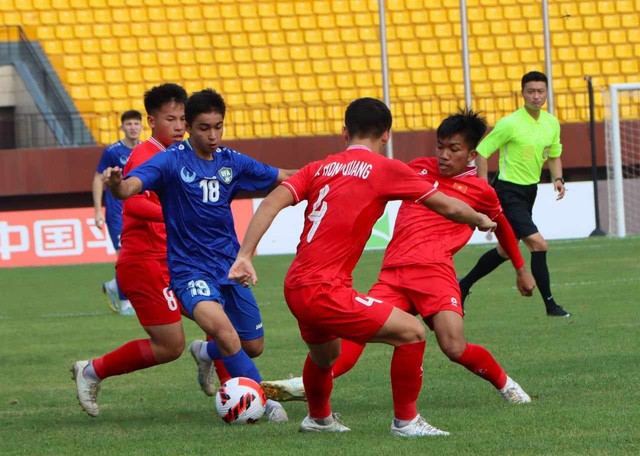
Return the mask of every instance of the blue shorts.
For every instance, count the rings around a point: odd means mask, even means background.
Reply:
[[[188,315],[193,319],[193,312],[197,304],[202,301],[214,301],[220,303],[238,334],[241,340],[254,340],[264,336],[263,324],[258,306],[250,288],[245,288],[238,284],[220,284],[208,277],[202,275],[192,277],[191,280],[171,280],[171,287]]]
[[[113,246],[116,250],[121,250],[121,245],[120,240],[123,222],[121,217],[107,217],[106,220],[107,230],[112,242]]]

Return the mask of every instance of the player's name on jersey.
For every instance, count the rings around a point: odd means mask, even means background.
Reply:
[[[357,160],[345,163],[337,162],[332,162],[323,166],[316,171],[315,177],[322,175],[323,176],[331,177],[341,173],[344,176],[357,177],[363,179],[367,179],[373,167],[373,165],[369,163]]]

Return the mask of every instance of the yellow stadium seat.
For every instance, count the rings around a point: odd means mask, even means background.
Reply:
[[[340,30],[340,36],[343,42],[352,43],[359,42],[359,36],[358,31],[352,28],[344,28]]]
[[[184,16],[186,20],[190,22],[193,21],[198,21],[202,18],[202,14],[201,10],[199,6],[188,6],[184,8]]]
[[[600,62],[594,61],[590,61],[588,62],[583,62],[582,66],[584,71],[585,75],[594,75],[601,74]],[[554,79],[554,83],[556,82]]]
[[[598,9],[598,13],[601,14],[612,14],[616,13],[616,1],[598,1],[597,3]]]
[[[613,47],[609,45],[602,45],[596,47],[596,55],[598,59],[605,60],[611,60],[614,58],[614,54]]]
[[[484,52],[482,55],[482,63],[487,66],[496,65],[501,63],[500,54],[500,53],[493,51],[491,52]]]
[[[280,30],[280,24],[278,19],[276,18],[261,18],[261,28],[266,31],[276,31]]]
[[[602,20],[600,16],[595,15],[593,16],[588,16],[584,17],[584,22],[583,20],[584,28],[584,29],[589,30],[598,30],[602,28]]]
[[[273,65],[271,62],[259,62],[261,63],[256,63],[256,73],[258,76],[265,77],[271,77],[275,75],[275,73]]]
[[[580,62],[575,62],[568,61],[570,62],[564,62],[561,67],[562,69],[562,75],[566,77],[574,77],[578,76],[582,74],[582,67]]]
[[[210,37],[207,35],[196,35],[192,37],[193,39],[193,47],[196,49],[211,49],[212,47]]]
[[[237,5],[233,3],[227,4],[223,3],[220,8],[220,12],[222,17],[226,19],[231,19],[238,18],[239,16]]]
[[[219,74],[217,70],[217,66],[211,65],[199,65],[199,70],[200,78],[203,80],[209,81],[214,80],[214,79],[219,77]]]
[[[345,51],[344,46],[340,45],[330,44],[326,46],[327,50],[327,55],[331,58],[341,58],[345,56]]]
[[[51,8],[51,1],[49,0],[33,0],[32,4],[34,9],[39,10],[50,10]],[[7,3],[7,8],[12,9],[13,9],[12,2],[8,1],[9,2],[2,2],[4,3],[2,4]],[[0,9],[4,9],[5,8],[0,8]]]
[[[283,62],[276,62],[275,65],[275,69],[276,75],[281,76],[288,76],[293,74],[293,68],[290,61],[285,61]]]
[[[441,68],[444,66],[444,62],[442,54],[438,53],[440,54],[433,54],[427,55],[425,56],[426,68],[431,69],[436,69]]]
[[[138,50],[138,42],[136,38],[130,37],[123,37],[118,40],[118,49],[124,52],[130,52]]]
[[[90,85],[89,88],[89,96],[93,99],[105,99],[109,98],[109,96],[104,85]]]
[[[370,57],[375,56],[380,56],[381,52],[380,47],[378,43],[365,43],[364,48],[364,53],[365,55]]]
[[[370,72],[359,72],[355,74],[355,83],[357,87],[362,88],[369,88],[375,86],[375,82],[373,74]]]
[[[210,64],[214,62],[214,58],[213,53],[211,50],[199,50],[195,52],[195,59],[198,64]]]
[[[407,56],[406,63],[407,61],[407,68],[412,69],[423,69],[425,66],[425,57],[421,54],[417,55],[413,55]]]
[[[149,25],[147,35],[166,37],[167,33],[167,29],[165,24],[160,22],[150,22]]]
[[[115,23],[111,24],[111,31],[113,35],[114,36],[119,37],[123,37],[130,36],[131,34],[129,24]]]
[[[634,43],[640,43],[640,29],[636,28],[632,28],[632,29],[627,30],[627,35],[629,42]]]
[[[522,16],[526,18],[534,18],[539,20],[542,16],[542,8],[541,4],[527,4],[521,6],[522,10]]]
[[[184,65],[180,66],[180,72],[182,79],[187,80],[199,80],[200,78],[199,70],[197,66],[195,65]]]
[[[251,49],[252,59],[257,62],[270,62],[271,60],[268,47],[251,47]]]
[[[110,84],[108,87],[108,94],[110,98],[114,98],[119,99],[128,98],[127,90],[125,85],[123,84]]]
[[[318,85],[315,77],[313,76],[304,76],[299,78],[299,86],[300,90],[305,91],[316,91],[318,87]]]
[[[633,59],[638,57],[634,53],[633,46],[629,44],[619,44],[615,46],[615,56],[622,61],[628,59]]]
[[[190,50],[182,50],[177,52],[177,60],[178,64],[183,65],[193,65],[196,63],[194,51]]]
[[[416,40],[413,40],[409,41],[403,41],[400,43],[401,47],[401,51],[400,52],[404,55],[410,55],[419,54],[421,53],[419,45],[419,42],[415,41]]]
[[[572,32],[571,35],[571,42],[573,46],[587,46],[592,44],[592,40],[590,40],[589,35],[589,34],[582,32]],[[590,32],[593,33],[598,33],[596,32]]]
[[[157,37],[156,38],[156,45],[158,50],[162,50],[166,51],[175,49],[174,39],[170,36],[159,36]]]
[[[620,67],[621,71],[623,74],[627,74],[635,76],[639,73],[639,67],[638,60],[636,59],[627,59],[620,62],[621,69]]]
[[[323,43],[323,37],[321,32],[317,30],[305,30],[304,32],[305,42],[307,43],[314,44],[318,44]]]
[[[605,61],[601,62],[602,68],[602,72],[606,75],[619,75],[620,73],[620,65],[618,61],[614,60],[608,60],[610,61]]]
[[[519,51],[520,61],[523,63],[539,63],[538,51],[535,47],[530,49],[523,49]]]
[[[275,32],[268,32],[267,35],[267,43],[271,46],[283,45],[286,44],[286,40],[285,35],[283,32],[277,31],[273,31]]]
[[[66,76],[66,80],[69,84],[74,85],[84,84],[86,83],[85,76],[85,72],[83,71],[79,71],[76,70],[72,71],[67,71]]]
[[[412,81],[410,72],[406,71],[395,71],[391,73],[391,80],[393,85],[399,85],[397,86],[406,85],[411,85]]]
[[[521,49],[530,49],[533,47],[533,43],[530,35],[515,35],[514,40],[515,47]],[[554,35],[554,43],[555,45],[559,45],[558,41],[557,43],[556,35]]]
[[[82,48],[83,52],[88,53],[97,53],[101,52],[100,47],[100,41],[95,39],[88,39],[82,41]]]
[[[155,52],[156,51],[156,47],[155,40],[153,37],[141,37],[137,39],[137,48],[141,51],[151,51]]]
[[[449,68],[461,68],[462,66],[462,58],[460,54],[458,53],[449,53],[444,55],[444,65]]]
[[[113,84],[122,83],[124,80],[122,70],[118,69],[105,69],[104,72],[104,80],[109,83]]]
[[[162,66],[161,69],[162,76],[163,80],[168,81],[178,81],[181,79],[178,67],[174,66]]]
[[[144,68],[150,67],[154,67],[158,66],[160,60],[160,64],[164,65],[172,63],[159,58],[158,54],[154,53],[145,52],[140,54],[140,65]]]
[[[285,17],[280,17],[280,28],[285,31],[290,30],[298,30],[299,28],[298,21],[297,23],[297,18],[293,16],[283,16]]]
[[[640,18],[638,14],[626,14],[622,16],[622,26],[626,28],[638,28],[640,25]]]
[[[37,39],[40,40],[50,40],[55,39],[55,28],[51,26],[39,26],[37,29]]]
[[[494,38],[491,36],[480,36],[475,41],[475,46],[478,50],[487,51],[492,51],[496,49],[496,44]],[[471,46],[472,40],[470,40],[470,48]]]
[[[316,20],[314,16],[299,16],[298,19],[299,29],[303,31],[315,29],[317,29],[317,24]]]
[[[317,74],[325,74],[332,73],[332,70],[329,61],[325,59],[321,59],[323,60],[314,60],[312,63],[312,68],[314,73]]]
[[[141,98],[144,93],[146,89],[145,85],[141,83],[129,83],[131,84],[127,84],[127,92],[130,98]],[[129,103],[131,103],[130,100]]]
[[[350,72],[351,70],[349,66],[349,61],[348,59],[340,58],[335,58],[330,61],[330,65],[333,72],[338,73],[343,73]]]
[[[252,59],[251,50],[248,48],[239,48],[233,50],[233,59],[237,62],[250,62]]]
[[[506,79],[505,69],[502,65],[498,67],[492,67],[488,68],[488,79],[492,80],[493,81],[501,81]]]
[[[307,61],[296,61],[293,65],[294,70],[295,74],[303,75],[312,74],[313,72],[310,63]]]
[[[346,56],[350,57],[354,57],[354,58],[363,56],[365,53],[363,45],[360,43],[350,43],[345,45]]]
[[[73,86],[70,88],[71,96],[74,100],[87,100],[91,98],[89,94],[88,86],[84,85],[79,85],[77,86]]]
[[[446,38],[452,36],[453,32],[453,31],[452,27],[450,23],[446,23],[442,24],[436,24],[434,27],[434,33],[436,37],[442,38]]]
[[[336,18],[336,24],[337,28],[341,29],[341,31],[344,31],[344,29],[350,29],[354,27],[354,23],[353,16],[350,14],[347,14],[343,15],[338,15]]]
[[[286,34],[286,42],[291,45],[301,45],[305,43],[305,39],[304,34],[303,32],[299,30],[294,30],[296,31],[287,31]]]
[[[237,66],[232,63],[228,63],[230,64],[222,64],[218,65],[219,70],[219,74],[223,75],[228,78],[238,78]]]
[[[249,62],[251,63],[241,63],[237,65],[238,73],[238,74],[242,76],[242,78],[249,77],[255,77],[256,75],[256,70],[255,66],[253,62]]]
[[[334,29],[336,28],[336,24],[334,15],[330,14],[332,15],[325,15],[317,16],[317,23],[319,28],[324,29]]]
[[[510,35],[505,35],[507,36],[500,36],[496,37],[496,48],[502,50],[510,50],[514,48],[514,44],[513,39]]]
[[[179,50],[190,50],[194,48],[193,41],[191,37],[191,36],[180,35],[175,37],[175,48]]]
[[[625,32],[626,31],[617,29],[615,30],[610,30],[608,33],[609,37],[608,41],[610,42],[608,43],[618,44],[627,43],[627,37]]]
[[[307,49],[305,46],[291,46],[290,45],[289,50],[292,60],[308,60]]]

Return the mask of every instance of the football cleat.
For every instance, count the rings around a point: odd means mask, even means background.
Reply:
[[[439,436],[447,436],[451,433],[439,429],[431,425],[418,414],[410,423],[402,427],[398,427],[395,425],[395,421],[392,421],[391,429],[390,431],[391,435],[405,437]]]
[[[506,401],[510,403],[518,403],[516,404],[530,403],[531,399],[529,395],[525,392],[519,384],[509,377],[507,375],[507,382],[503,388],[499,390],[500,393],[504,399]]]
[[[285,380],[273,381],[262,381],[261,385],[267,397],[275,401],[285,402],[286,401],[306,401],[306,396],[302,379],[302,377],[293,377]]]
[[[202,360],[200,357],[201,346],[207,342],[199,340],[195,340],[189,345],[189,350],[196,363],[198,371],[197,379],[202,391],[208,396],[214,397],[216,393],[215,378],[215,368],[212,362],[208,360]]]
[[[561,306],[556,304],[556,305],[552,307],[547,309],[547,316],[558,317],[569,317],[572,315],[571,314],[564,310]]]
[[[112,282],[104,282],[102,285],[102,290],[107,302],[108,307],[113,313],[118,313],[120,309],[120,303],[118,294],[118,290],[111,285]]]
[[[272,400],[267,400],[265,414],[267,417],[269,422],[288,422],[288,416],[285,409],[283,407],[279,402]]]
[[[85,367],[89,364],[89,360],[82,360],[74,363],[70,369],[72,376],[76,383],[77,393],[77,397],[82,408],[89,416],[96,417],[99,413],[99,407],[97,403],[97,397],[100,387],[100,381],[93,381],[85,377],[83,373]]]
[[[120,309],[119,313],[124,316],[135,316],[136,314],[135,310],[131,304],[129,300],[124,300],[120,302]]]
[[[300,425],[299,430],[301,432],[307,433],[308,432],[329,432],[338,433],[347,432],[351,430],[351,429],[343,425],[339,418],[339,414],[335,413],[332,413],[332,422],[328,424],[320,424],[315,420],[308,415],[304,418]]]

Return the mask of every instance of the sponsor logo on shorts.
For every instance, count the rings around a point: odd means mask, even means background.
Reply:
[[[451,305],[455,307],[458,307],[458,302],[456,298],[455,297],[451,297]]]
[[[255,328],[257,330],[263,328],[263,324],[262,322],[258,324],[257,324]]]

